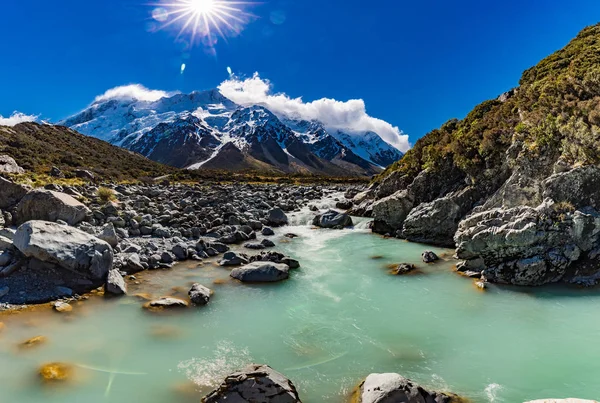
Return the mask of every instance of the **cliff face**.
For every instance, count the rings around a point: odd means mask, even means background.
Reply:
[[[425,136],[399,161],[390,166],[375,179],[367,192],[357,196],[355,213],[374,217],[373,230],[417,241],[457,247],[457,255],[470,263],[462,267],[480,271],[491,280],[520,284],[538,284],[563,280],[594,283],[594,278],[574,274],[575,267],[596,257],[591,251],[600,246],[596,229],[597,185],[600,175],[600,116],[600,24],[585,29],[563,49],[546,58],[523,74],[519,86],[495,99],[479,104],[464,120],[453,119]],[[585,226],[586,245],[574,235]],[[549,236],[534,236],[533,230],[544,233]],[[516,280],[515,270],[523,274]]]

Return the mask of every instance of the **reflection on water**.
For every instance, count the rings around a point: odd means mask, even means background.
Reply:
[[[313,229],[308,226],[313,214],[306,210],[292,217],[292,226],[279,229],[273,238],[278,250],[297,258],[302,265],[286,282],[266,285],[245,285],[229,279],[229,269],[210,263],[189,262],[171,270],[136,274],[135,283],[129,283],[130,296],[119,299],[107,299],[97,296],[73,305],[73,311],[62,315],[45,306],[0,318],[5,327],[0,333],[0,401],[61,403],[130,402],[195,402],[226,375],[252,362],[266,363],[290,376],[306,402],[344,402],[354,386],[370,372],[398,372],[428,386],[450,390],[469,397],[475,402],[520,402],[532,398],[576,396],[589,399],[597,398],[600,322],[600,295],[597,290],[553,287],[532,290],[491,286],[483,294],[474,288],[471,280],[452,273],[451,251],[432,249],[449,260],[428,266],[419,261],[425,246],[371,235],[366,228],[367,220],[357,218],[355,228],[340,231]],[[169,295],[184,297],[193,281],[202,283],[216,291],[208,306],[155,315],[140,308],[147,299]],[[73,381],[57,387],[39,382],[39,368],[46,363],[66,363],[73,367]],[[420,275],[391,276],[386,266],[401,263],[417,264]],[[20,348],[23,342],[40,335],[46,340],[30,348]],[[284,233],[295,233],[297,238],[286,238]]]

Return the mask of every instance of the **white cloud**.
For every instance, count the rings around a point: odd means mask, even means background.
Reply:
[[[33,122],[37,120],[38,116],[31,115],[27,115],[23,113],[15,111],[10,117],[5,118],[0,114],[0,126],[14,126],[20,123],[27,122]]]
[[[342,129],[352,131],[374,131],[387,142],[403,152],[407,151],[410,147],[408,136],[398,128],[385,121],[369,116],[366,111],[365,102],[361,99],[350,100],[344,102],[333,99],[324,98],[310,102],[305,102],[300,98],[291,98],[284,93],[276,94],[271,94],[271,85],[269,81],[261,78],[256,72],[253,77],[243,80],[233,77],[221,83],[218,88],[224,96],[241,105],[248,105],[259,104],[263,105],[276,114],[283,115],[292,118],[299,118],[307,120],[317,120],[323,123],[326,127],[334,129]]]
[[[103,94],[95,98],[95,102],[101,102],[114,99],[123,100],[135,100],[152,102],[174,94],[159,90],[151,90],[139,84],[133,84],[131,85],[121,86],[110,89]]]

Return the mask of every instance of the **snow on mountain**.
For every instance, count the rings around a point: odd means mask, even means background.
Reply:
[[[400,158],[402,153],[384,141],[374,132],[365,132],[329,130],[320,122],[278,116],[262,105],[239,106],[215,90],[185,94],[170,94],[152,91],[152,97],[137,96],[138,91],[123,96],[123,91],[111,90],[84,110],[60,123],[82,133],[140,153],[151,159],[174,166],[194,169],[228,160],[218,154],[222,152],[239,160],[236,164],[243,167],[267,164],[284,171],[304,171],[318,173],[343,174],[345,169],[354,174],[370,174]],[[239,151],[232,153],[232,147]]]

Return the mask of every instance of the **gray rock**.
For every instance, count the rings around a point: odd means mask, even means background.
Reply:
[[[372,215],[376,232],[392,232],[397,229],[401,229],[405,220],[414,206],[414,197],[405,189],[404,189],[377,201],[372,206]]]
[[[123,259],[123,263],[121,268],[125,273],[130,274],[141,272],[145,269],[141,262],[140,257],[137,253],[128,253]]]
[[[393,274],[397,275],[401,275],[409,273],[415,270],[416,268],[414,265],[406,263],[402,263],[392,270]]]
[[[93,180],[95,179],[95,175],[89,171],[87,170],[77,170],[73,171],[76,176],[76,177],[89,180]]]
[[[60,178],[64,178],[65,176],[62,172],[58,167],[52,167],[50,171],[50,175],[51,177]]]
[[[266,219],[268,224],[274,226],[280,226],[287,225],[288,223],[288,218],[281,208],[274,208],[268,211]]]
[[[123,295],[127,293],[127,286],[122,276],[118,270],[110,270],[108,274],[107,279],[105,286],[105,291],[110,294],[115,295]]]
[[[185,301],[177,298],[169,297],[162,297],[155,300],[150,301],[144,305],[144,308],[151,309],[164,309],[183,308],[188,307],[189,304]]]
[[[332,210],[330,210],[322,214],[316,216],[313,220],[312,224],[319,227],[326,228],[339,228],[348,227],[353,225],[352,219],[349,215]]]
[[[422,261],[425,263],[432,263],[440,259],[439,258],[433,251],[424,251],[422,254]]]
[[[193,285],[188,293],[189,297],[193,304],[201,306],[208,304],[212,291],[208,288],[200,284],[196,283]]]
[[[92,212],[86,206],[67,194],[55,192],[47,190],[38,189],[30,192],[22,198],[17,207],[17,220],[19,224],[32,220],[36,220],[53,221],[62,220],[66,222],[70,225],[75,225],[83,221],[87,214]]]
[[[273,230],[269,227],[263,227],[261,232],[263,236],[271,236],[275,234]]]
[[[266,262],[253,262],[238,268],[233,269],[230,274],[230,276],[244,282],[275,282],[287,279],[289,276],[289,265]]]
[[[223,259],[218,263],[222,266],[237,266],[246,264],[249,262],[246,256],[231,251],[227,251],[223,256]]]
[[[116,231],[113,224],[109,223],[104,227],[102,231],[98,236],[98,238],[106,242],[113,247],[113,248],[117,246],[119,242],[119,239]]]
[[[265,365],[251,364],[243,370],[232,374],[227,377],[219,387],[202,399],[202,403],[242,403],[246,402],[275,403],[301,403],[298,393],[292,382],[280,373]]]
[[[23,168],[19,166],[13,158],[7,155],[0,155],[0,173],[21,174],[25,172]]]
[[[0,176],[0,209],[6,209],[10,208],[14,206],[28,193],[29,189],[25,186],[14,183],[11,181]]]
[[[456,396],[437,392],[429,391],[410,380],[396,373],[385,373],[379,374],[373,373],[368,376],[359,386],[355,392],[357,403],[447,403],[460,402],[460,399]]]
[[[25,256],[32,257],[44,262],[53,263],[86,277],[96,280],[104,280],[111,269],[113,264],[113,251],[110,245],[99,239],[75,228],[44,221],[29,221],[19,227],[15,235],[14,244]]]
[[[188,247],[187,244],[183,243],[178,243],[172,248],[172,252],[175,256],[177,260],[182,261],[188,259],[189,255]]]

